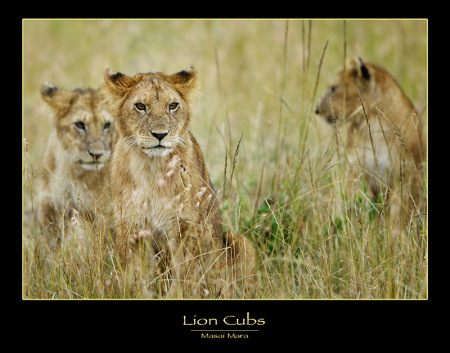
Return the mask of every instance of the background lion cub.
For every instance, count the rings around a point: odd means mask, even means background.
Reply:
[[[137,251],[137,245],[149,242],[156,259],[161,259],[159,266],[162,272],[171,275],[170,296],[199,297],[214,290],[214,295],[220,295],[226,275],[226,270],[232,264],[233,270],[243,268],[237,277],[242,278],[245,274],[255,272],[254,250],[245,239],[222,234],[222,223],[218,204],[199,145],[188,129],[192,113],[192,99],[198,87],[197,71],[192,67],[172,75],[160,73],[139,73],[132,77],[107,70],[105,76],[106,89],[111,102],[111,109],[118,126],[119,136],[112,159],[111,183],[117,238],[122,252]],[[230,251],[224,251],[226,244]]]
[[[42,170],[38,216],[51,246],[57,246],[60,241],[61,232],[69,225],[69,219],[78,213],[84,216],[92,216],[95,212],[96,203],[103,187],[109,184],[109,173],[107,165],[110,159],[114,134],[113,120],[108,110],[101,91],[88,88],[84,89],[80,88],[70,91],[59,89],[48,82],[41,90],[41,97],[52,109],[54,113],[54,126],[49,137],[42,161]]]
[[[406,195],[404,199],[406,208],[416,207],[422,190],[422,164],[426,156],[426,149],[420,119],[417,112],[411,102],[405,95],[393,77],[381,67],[365,62],[359,58],[352,58],[346,62],[346,70],[339,72],[319,101],[316,111],[329,122],[346,123],[348,132],[347,151],[350,162],[355,166],[361,166],[373,194],[376,198],[380,192],[385,192],[386,188],[390,188],[402,181],[402,187]],[[370,134],[366,118],[365,113],[370,126]],[[412,198],[415,202],[408,206]],[[361,173],[356,170],[355,174]]]

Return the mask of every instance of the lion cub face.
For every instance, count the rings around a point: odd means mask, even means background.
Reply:
[[[87,89],[76,89],[71,92],[58,88],[48,83],[41,88],[41,98],[54,110],[56,119],[55,124],[58,138],[62,144],[64,150],[72,159],[74,163],[78,163],[83,170],[94,170],[101,169],[109,159],[111,155],[112,144],[114,137],[114,128],[113,119],[108,110],[106,103],[102,94],[99,90]]]
[[[350,118],[362,109],[361,103],[359,95],[363,98],[369,94],[371,89],[375,83],[371,70],[373,70],[370,65],[365,63],[359,58],[352,58],[347,61],[346,69],[338,73],[335,78],[331,81],[326,90],[320,99],[315,111],[315,113],[323,117],[327,122],[331,123],[337,121],[342,120],[343,110],[345,104],[345,117]]]
[[[132,78],[121,73],[113,73],[107,69],[105,76],[106,88],[112,99],[112,109],[117,119],[121,137],[126,140],[128,146],[137,145],[148,157],[158,157],[167,155],[172,152],[176,147],[185,145],[185,136],[189,122],[191,110],[189,97],[192,90],[196,85],[196,71],[194,68],[171,75],[167,75],[160,73],[135,74]]]

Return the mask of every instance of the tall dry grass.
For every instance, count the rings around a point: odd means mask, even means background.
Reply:
[[[259,256],[257,287],[251,297],[256,299],[305,298],[374,298],[427,299],[428,247],[426,193],[422,201],[423,211],[410,216],[405,224],[383,212],[382,203],[371,199],[364,184],[356,180],[352,192],[345,188],[347,173],[344,129],[327,125],[312,113],[318,97],[330,78],[343,67],[346,57],[357,55],[386,67],[397,79],[420,113],[425,126],[427,118],[427,22],[422,20],[80,20],[24,20],[23,25],[24,78],[23,93],[23,221],[23,298],[94,298],[113,299],[160,298],[163,288],[149,276],[152,264],[123,267],[118,259],[105,222],[92,223],[82,218],[62,242],[61,250],[43,266],[37,257],[36,244],[40,236],[36,218],[36,180],[45,143],[51,128],[49,112],[39,97],[39,87],[45,80],[69,89],[81,86],[99,86],[106,67],[129,74],[151,71],[176,72],[193,64],[198,68],[202,84],[202,95],[197,101],[191,127],[203,151],[213,184],[218,192],[225,229],[245,236],[254,244]],[[247,293],[238,293],[236,297],[247,298]],[[427,187],[427,173],[422,180]]]

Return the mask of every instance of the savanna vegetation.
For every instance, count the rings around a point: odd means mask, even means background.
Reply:
[[[345,129],[335,129],[314,114],[314,106],[328,82],[343,66],[346,59],[355,55],[383,66],[395,77],[420,114],[426,133],[427,121],[427,20],[23,20],[23,258],[23,299],[62,299],[73,298],[106,299],[161,298],[153,292],[144,265],[139,270],[121,266],[108,237],[107,222],[92,223],[85,219],[76,220],[77,231],[69,231],[47,269],[41,266],[35,247],[40,234],[36,218],[36,181],[46,141],[52,125],[49,108],[40,100],[39,87],[46,81],[67,89],[101,86],[106,68],[132,75],[137,72],[160,71],[173,74],[194,64],[199,72],[202,94],[196,101],[191,128],[202,149],[212,182],[218,194],[225,230],[242,234],[254,244],[259,258],[256,290],[252,299],[426,299],[428,284],[427,178],[426,167],[423,181],[424,193],[419,207],[404,220],[389,216],[382,200],[371,197],[363,180],[356,179],[352,190],[345,188],[348,176],[345,155]]]

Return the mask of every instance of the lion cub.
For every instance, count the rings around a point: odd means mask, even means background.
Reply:
[[[117,123],[119,135],[111,165],[111,187],[117,238],[122,254],[136,251],[139,244],[150,243],[155,259],[160,259],[160,267],[163,273],[171,273],[171,285],[167,296],[200,297],[213,290],[213,295],[222,292],[223,281],[227,282],[226,270],[233,263],[233,271],[239,268],[239,278],[253,274],[255,270],[254,249],[246,239],[222,234],[222,225],[218,202],[210,180],[200,147],[189,129],[192,112],[192,101],[199,85],[196,68],[192,68],[170,75],[159,73],[139,73],[131,77],[119,72],[115,73],[108,69],[105,74],[105,89],[111,103],[111,111]]]
[[[426,148],[420,119],[417,112],[411,102],[405,95],[393,77],[384,69],[376,65],[365,62],[360,58],[350,58],[346,64],[346,70],[339,72],[319,101],[316,112],[329,122],[346,123],[348,128],[347,153],[350,161],[355,165],[360,165],[365,173],[366,179],[374,197],[402,181],[402,187],[407,193],[405,202],[410,203],[412,197],[415,203],[406,207],[414,207],[418,203],[422,188],[422,164],[426,156]],[[366,118],[366,114],[370,127],[370,133]]]
[[[90,88],[78,88],[72,91],[57,88],[50,82],[41,87],[41,96],[54,112],[54,126],[49,137],[43,157],[41,179],[38,217],[47,236],[50,246],[57,247],[60,243],[61,236],[70,223],[70,219],[78,214],[91,218],[98,210],[95,210],[102,188],[109,184],[109,171],[107,166],[111,155],[114,136],[114,124],[101,91]]]

